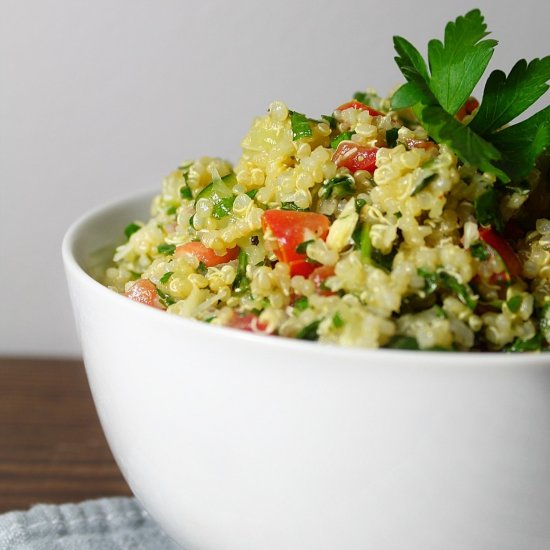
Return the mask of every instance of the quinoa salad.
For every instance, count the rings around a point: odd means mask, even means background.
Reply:
[[[512,121],[546,92],[550,75],[550,57],[518,62],[509,73],[492,71],[479,101],[471,96],[492,55],[496,41],[489,39],[480,10],[472,10],[446,26],[444,41],[431,40],[427,60],[405,38],[395,37],[396,61],[407,82],[384,99],[373,91],[359,92],[326,115],[309,117],[276,100],[270,104],[266,115],[256,118],[242,142],[242,156],[235,165],[218,158],[205,157],[185,162],[163,180],[161,192],[153,199],[150,220],[126,220],[126,241],[118,247],[102,281],[109,288],[143,304],[198,321],[272,335],[355,347],[469,351],[547,351],[550,346],[550,107],[546,107],[520,123]]]

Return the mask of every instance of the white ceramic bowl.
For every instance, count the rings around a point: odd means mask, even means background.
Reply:
[[[88,376],[99,415],[116,460],[135,494],[166,531],[188,550],[545,550],[550,549],[550,356],[526,354],[431,353],[402,351],[346,349],[275,337],[262,336],[179,318],[130,301],[103,287],[87,274],[110,253],[127,222],[148,217],[149,194],[93,210],[70,227],[63,244],[63,256]]]

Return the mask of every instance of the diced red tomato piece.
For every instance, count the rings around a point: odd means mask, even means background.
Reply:
[[[250,332],[265,332],[267,325],[258,321],[258,316],[251,313],[243,315],[242,316],[236,313],[235,313],[230,321],[227,326]]]
[[[461,121],[467,116],[473,113],[479,106],[479,102],[475,97],[470,97],[460,109],[456,114],[456,118]]]
[[[356,110],[364,110],[368,111],[371,116],[382,116],[382,113],[379,112],[371,107],[364,104],[356,100],[352,100],[339,106],[336,110],[342,111],[348,109],[352,108]]]
[[[375,147],[361,146],[349,141],[342,141],[338,146],[332,158],[333,162],[339,167],[343,167],[347,168],[353,173],[359,170],[365,170],[373,174],[376,167],[376,156],[378,149]]]
[[[319,266],[309,275],[309,279],[313,281],[315,285],[318,294],[323,295],[331,295],[336,294],[329,289],[324,288],[324,283],[327,279],[335,274],[334,267],[332,266]]]
[[[235,247],[227,250],[225,254],[221,256],[217,255],[215,251],[207,247],[199,241],[191,242],[178,246],[175,251],[174,256],[179,257],[186,253],[194,255],[198,260],[206,265],[206,267],[212,267],[224,263],[226,263],[237,258],[239,254],[239,248]]]
[[[521,263],[509,242],[502,237],[491,228],[480,228],[479,231],[480,238],[496,252],[502,259],[506,267],[508,273],[512,278],[520,275],[522,271],[522,267]]]
[[[304,277],[308,277],[316,268],[318,264],[310,262],[306,260],[298,260],[294,261],[287,262],[289,263],[291,276],[300,275]]]
[[[134,301],[153,307],[160,309],[165,309],[160,302],[157,290],[154,284],[147,279],[138,279],[124,295]]]
[[[307,254],[295,251],[300,244],[311,238],[310,233],[319,238],[325,239],[328,233],[330,222],[326,216],[317,213],[281,210],[268,210],[263,213],[262,222],[264,232],[269,229],[277,241],[278,245],[274,252],[279,261],[290,264],[290,274],[307,276],[315,269],[315,265],[307,261]]]

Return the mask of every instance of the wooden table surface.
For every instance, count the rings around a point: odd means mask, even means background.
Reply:
[[[16,509],[26,509],[36,503],[78,502],[86,499],[131,494],[107,446],[92,400],[82,362],[77,360],[47,360],[0,358],[0,513]]]

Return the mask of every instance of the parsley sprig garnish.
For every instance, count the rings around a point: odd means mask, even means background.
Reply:
[[[487,38],[487,27],[480,11],[476,8],[446,25],[444,41],[433,39],[428,43],[428,63],[411,43],[399,36],[394,36],[394,45],[398,55],[395,59],[407,82],[392,97],[392,109],[412,107],[421,124],[435,141],[447,144],[463,162],[495,175],[503,182],[521,179],[531,171],[539,155],[550,146],[550,105],[522,122],[501,129],[520,115],[547,91],[550,78],[550,56],[531,61],[519,60],[508,75],[498,70],[493,71],[488,78],[479,110],[467,126],[454,117],[482,77],[498,42]]]

